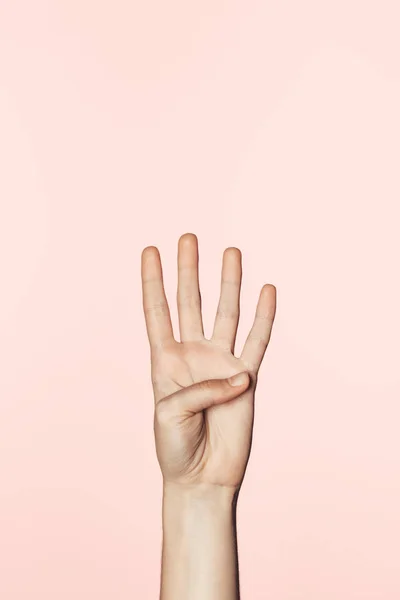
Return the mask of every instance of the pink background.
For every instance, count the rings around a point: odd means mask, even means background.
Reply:
[[[1,264],[0,329],[0,597],[5,600],[142,600],[158,598],[161,536],[161,479],[154,451],[149,356],[141,304],[140,253],[146,244],[160,247],[175,327],[176,252],[178,236],[188,231],[198,234],[206,333],[210,334],[218,296],[222,251],[231,244],[242,248],[244,271],[239,350],[252,321],[259,290],[266,281],[278,286],[278,307],[274,332],[260,375],[253,450],[239,503],[239,548],[243,600],[397,600],[400,596],[400,367],[399,203],[400,199],[400,72],[399,3],[394,1],[182,1],[0,0],[0,258]]]

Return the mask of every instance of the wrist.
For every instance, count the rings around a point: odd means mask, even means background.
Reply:
[[[223,486],[212,484],[199,483],[195,484],[186,484],[163,481],[163,503],[174,504],[179,505],[182,510],[199,508],[215,510],[232,511],[236,506],[239,489],[235,487]]]
[[[234,488],[203,484],[190,485],[164,482],[163,487],[162,523],[163,530],[162,559],[163,563],[161,600],[173,598],[209,599],[232,600],[238,598],[236,531],[236,503],[237,493]]]

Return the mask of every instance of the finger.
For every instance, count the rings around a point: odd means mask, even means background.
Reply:
[[[157,248],[153,246],[149,246],[142,251],[141,268],[143,303],[147,332],[151,348],[159,347],[173,339],[173,331],[168,303],[166,297],[163,282],[162,266],[159,252]]]
[[[224,251],[221,280],[221,288],[219,302],[212,335],[211,339],[220,345],[225,347],[233,353],[237,332],[240,310],[240,293],[242,274],[242,262],[241,251],[237,248],[228,248]]]
[[[180,237],[178,244],[178,283],[177,296],[180,336],[182,342],[199,340],[204,338],[204,333],[201,310],[201,298],[199,286],[198,259],[198,242],[197,237],[193,234],[187,233]]]
[[[250,380],[248,373],[244,371],[230,378],[224,379],[213,379],[200,382],[177,392],[165,398],[159,402],[156,408],[159,418],[163,416],[168,420],[173,417],[182,416],[186,414],[191,415],[195,414],[214,406],[224,403],[237,397],[243,393],[249,386]]]
[[[253,325],[244,345],[240,358],[251,371],[257,372],[260,366],[269,342],[276,311],[276,287],[270,284],[265,284],[261,290]]]

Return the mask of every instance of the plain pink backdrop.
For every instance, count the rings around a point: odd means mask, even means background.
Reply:
[[[176,327],[176,256],[178,236],[188,231],[198,234],[205,331],[210,334],[218,297],[222,252],[227,245],[241,247],[244,269],[239,349],[252,322],[259,290],[266,281],[278,286],[278,307],[273,337],[260,373],[253,450],[239,502],[239,550],[243,600],[397,600],[400,596],[400,355],[399,219],[400,215],[400,13],[398,1],[186,1],[0,0],[0,345],[0,595],[3,600],[148,600],[158,598],[161,539],[161,480],[154,450],[149,355],[141,303],[140,254],[145,245],[158,245],[162,255],[167,291]]]

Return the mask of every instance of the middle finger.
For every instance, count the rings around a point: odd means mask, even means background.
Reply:
[[[193,341],[204,339],[204,331],[201,310],[201,298],[199,286],[198,259],[198,242],[197,238],[194,234],[188,233],[180,237],[178,244],[178,283],[177,296],[179,325],[181,341]]]

